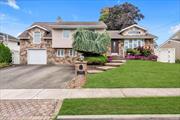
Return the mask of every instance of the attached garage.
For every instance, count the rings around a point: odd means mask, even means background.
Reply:
[[[47,64],[47,53],[46,49],[28,49],[27,54],[27,63],[30,64]]]

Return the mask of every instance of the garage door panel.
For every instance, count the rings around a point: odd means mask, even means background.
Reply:
[[[37,49],[35,49],[31,49],[33,50],[28,50],[28,64],[47,64],[47,54],[46,50],[42,49],[44,50],[40,49],[35,50]]]

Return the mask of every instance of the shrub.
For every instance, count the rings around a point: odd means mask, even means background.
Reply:
[[[176,63],[180,63],[180,59],[176,59],[175,62]]]
[[[2,43],[0,43],[0,63],[11,63],[12,61],[12,54],[9,48],[7,47]]]
[[[139,51],[136,49],[127,49],[127,53],[131,55],[140,55],[140,51]]]
[[[101,65],[107,62],[107,60],[108,60],[106,56],[100,55],[98,56],[89,56],[84,58],[85,61],[87,61],[87,64],[90,64],[93,65],[91,64],[96,65]]]

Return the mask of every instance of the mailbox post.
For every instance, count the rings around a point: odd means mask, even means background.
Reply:
[[[82,86],[85,82],[86,81],[87,73],[87,62],[85,61],[76,61],[75,64],[75,71],[76,77],[75,86],[78,87]]]

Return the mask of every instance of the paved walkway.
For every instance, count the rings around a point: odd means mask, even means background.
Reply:
[[[93,98],[112,97],[134,97],[153,96],[180,96],[180,88],[123,88],[121,89],[0,89],[0,98],[1,100],[6,99],[55,99],[74,98]]]
[[[58,112],[61,102],[60,100],[1,100],[0,103],[0,120],[49,120],[55,117],[57,112]]]

